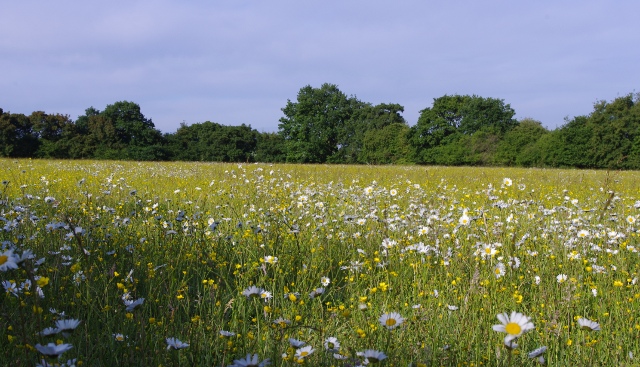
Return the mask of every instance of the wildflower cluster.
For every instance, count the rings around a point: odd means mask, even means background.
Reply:
[[[588,365],[592,358],[620,365],[634,365],[640,323],[637,319],[640,235],[636,220],[640,212],[636,173],[622,173],[492,169],[405,167],[330,167],[324,166],[92,162],[18,161],[0,160],[3,185],[0,192],[0,280],[5,291],[0,305],[1,337],[8,346],[0,359],[7,366],[19,360],[31,365],[207,365],[226,366],[309,365],[361,366],[373,364],[414,365],[502,365],[507,358],[514,365],[533,363]]]

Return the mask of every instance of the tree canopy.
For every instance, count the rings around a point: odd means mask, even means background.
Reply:
[[[128,101],[121,101],[108,105],[102,111],[91,106],[74,121],[67,115],[35,111],[28,115],[0,110],[0,157],[25,157],[44,158],[211,161],[228,162],[285,162],[308,163],[476,165],[596,168],[621,169],[640,169],[640,94],[629,94],[610,101],[598,101],[590,114],[567,119],[560,127],[550,131],[532,118],[514,119],[515,111],[501,99],[467,95],[446,95],[434,99],[432,105],[423,109],[416,124],[410,127],[402,115],[405,107],[396,103],[368,104],[344,93],[336,85],[326,83],[317,88],[308,85],[300,89],[295,101],[287,100],[276,132],[258,132],[249,125],[229,126],[209,121],[188,125],[184,123],[173,133],[162,134],[144,114],[138,104]]]

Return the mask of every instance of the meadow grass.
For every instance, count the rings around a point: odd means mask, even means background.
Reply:
[[[640,209],[640,174],[636,172],[487,168],[109,162],[88,161],[0,160],[0,276],[5,292],[0,298],[0,365],[121,366],[353,366],[371,364],[394,366],[533,366],[543,361],[529,353],[543,346],[547,348],[541,355],[549,365],[638,366],[640,338],[638,269],[638,213]]]

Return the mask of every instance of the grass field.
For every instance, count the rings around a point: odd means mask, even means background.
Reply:
[[[0,278],[5,292],[0,299],[0,365],[121,366],[353,366],[369,364],[396,366],[533,366],[543,362],[558,366],[640,366],[638,218],[640,207],[640,174],[636,172],[485,168],[108,162],[74,161],[0,160]]]

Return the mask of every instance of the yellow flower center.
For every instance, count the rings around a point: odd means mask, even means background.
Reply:
[[[304,357],[308,355],[309,353],[306,351],[302,351],[300,354],[301,357]]]
[[[506,332],[509,334],[514,335],[518,335],[520,334],[522,329],[521,328],[519,324],[513,322],[509,322],[505,327]]]
[[[8,261],[8,256],[4,255],[0,255],[0,265],[2,265]]]
[[[387,319],[385,323],[387,324],[385,325],[391,327],[394,326],[396,324],[396,320],[392,318],[388,318],[390,319]]]

